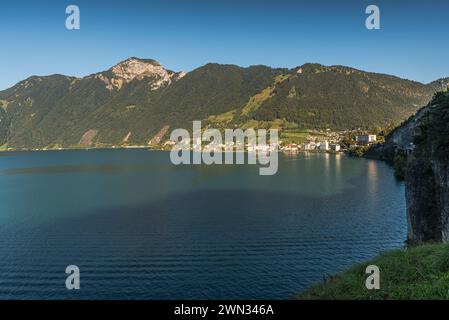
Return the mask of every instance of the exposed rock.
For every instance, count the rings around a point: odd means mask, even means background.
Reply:
[[[411,117],[401,125],[389,133],[385,140],[385,143],[380,144],[376,144],[371,147],[366,154],[367,157],[393,162],[395,155],[399,153],[401,154],[405,154],[414,149],[413,136],[420,119],[425,113],[428,110],[429,106],[426,106],[418,111],[415,115]]]
[[[87,146],[91,146],[93,142],[93,140],[96,136],[98,132],[97,130],[91,129],[84,133],[79,142],[80,145]]]
[[[449,120],[449,93],[436,95],[431,104],[422,111],[420,116],[415,123],[413,135],[415,147],[408,157],[405,177],[408,224],[408,239],[409,243],[438,242],[449,242]]]
[[[391,162],[396,166],[398,158],[404,163],[403,168],[405,181],[408,229],[408,243],[413,244],[428,242],[449,242],[449,92],[436,94],[432,101],[388,135],[385,142],[374,146],[368,151],[367,156]]]
[[[165,125],[148,143],[148,145],[153,146],[159,144],[162,139],[165,135],[170,127],[169,125]]]
[[[449,211],[449,188],[448,179],[449,173],[447,163],[432,159],[432,151],[427,148],[418,148],[409,156],[406,174],[406,193],[408,228],[408,241],[411,243],[420,243],[432,241],[437,242],[449,242],[449,227],[448,223]]]
[[[449,88],[449,77],[445,78],[441,78],[432,82],[427,85],[432,86],[433,86],[435,90],[435,91],[439,91],[444,90]]]
[[[148,77],[150,90],[155,90],[169,85],[173,82],[178,80],[185,76],[186,72],[179,72],[177,73],[166,69],[160,65],[157,61],[150,59],[140,59],[133,57],[119,63],[113,67],[107,72],[96,74],[93,76],[105,82],[107,90],[112,90],[115,88],[119,90],[126,84],[136,79],[141,80]]]
[[[122,142],[125,143],[127,143],[129,141],[129,137],[130,138],[132,133],[130,131],[125,137]]]
[[[113,79],[110,80],[109,78],[104,75],[100,73],[101,74],[96,74],[94,77],[101,80],[102,81],[106,84],[106,88],[111,91],[113,90],[114,86],[112,82],[113,82]],[[120,86],[121,88],[121,85]]]

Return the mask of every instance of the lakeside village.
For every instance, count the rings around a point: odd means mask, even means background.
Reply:
[[[378,142],[378,135],[367,133],[356,133],[347,131],[339,132],[324,131],[318,132],[311,131],[294,140],[288,137],[284,140],[281,134],[281,140],[277,143],[269,144],[267,139],[267,145],[254,145],[246,143],[244,146],[229,142],[212,145],[209,144],[203,145],[203,150],[211,152],[221,152],[224,150],[244,150],[249,152],[256,151],[262,151],[267,152],[276,151],[280,151],[287,154],[293,154],[301,152],[313,152],[342,153],[347,152],[357,154],[354,151],[365,148]],[[161,149],[168,150],[178,143],[172,140],[168,140],[162,144]],[[190,141],[185,143],[180,149],[191,149]]]
[[[325,138],[312,136],[308,137],[306,142],[301,144],[293,143],[281,144],[279,149],[285,153],[296,153],[302,151],[337,153],[343,152],[347,152],[351,151],[360,147],[365,147],[377,143],[377,135],[373,134],[365,134],[355,135],[353,139],[342,139],[338,133],[333,133],[326,136]]]
[[[276,150],[288,154],[293,154],[301,152],[347,153],[357,156],[362,156],[369,146],[384,141],[385,131],[380,131],[380,136],[360,129],[335,132],[328,130],[281,130],[278,143],[269,144],[269,137],[266,138],[267,145],[261,145],[255,144],[251,145],[247,143],[244,145],[232,142],[226,142],[214,145],[203,143],[202,147],[203,151],[216,152],[222,152],[223,150],[252,151],[261,151],[268,152]],[[58,146],[39,148],[27,149],[7,148],[0,148],[0,151],[45,151],[47,150],[60,151],[72,149],[139,149],[162,150],[170,150],[176,145],[182,149],[187,150],[192,150],[191,141],[185,141],[185,144],[180,146],[182,143],[171,140],[162,141],[162,135],[156,138],[158,139],[153,138],[147,145],[112,145],[98,144],[86,146],[87,145],[77,145],[69,147],[62,147]],[[155,139],[157,143],[152,143]]]

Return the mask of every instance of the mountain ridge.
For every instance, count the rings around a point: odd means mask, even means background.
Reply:
[[[389,75],[372,73],[345,66],[326,66],[315,63],[307,63],[294,68],[273,68],[262,65],[244,67],[228,64],[209,63],[186,73],[167,70],[156,60],[131,57],[103,71],[79,78],[57,74],[45,76],[32,76],[7,89],[0,92],[0,144],[6,148],[25,149],[87,146],[92,147],[138,145],[149,145],[162,128],[191,127],[192,120],[204,120],[208,126],[223,126],[243,127],[254,124],[258,127],[269,126],[274,121],[282,120],[302,128],[328,128],[339,130],[358,127],[367,128],[380,127],[406,119],[422,105],[426,104],[438,87],[443,85],[442,79],[426,84]],[[158,142],[168,138],[166,133]],[[82,139],[88,132],[90,139]]]

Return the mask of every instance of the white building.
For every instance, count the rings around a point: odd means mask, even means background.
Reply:
[[[341,148],[339,144],[331,144],[330,148],[331,150],[331,151],[335,152],[339,152]]]
[[[306,151],[315,150],[316,148],[316,143],[314,142],[308,142],[310,143],[306,143],[304,146],[304,150]]]
[[[298,152],[300,150],[300,146],[299,146],[295,144],[286,144],[288,145],[283,146],[281,150],[287,152]]]
[[[373,143],[377,141],[377,136],[375,135],[357,135],[355,138],[356,142],[360,144],[368,144]]]
[[[329,143],[326,139],[326,141],[320,143],[319,149],[322,151],[328,151],[329,149]]]

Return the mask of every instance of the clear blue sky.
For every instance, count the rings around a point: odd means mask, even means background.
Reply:
[[[236,64],[242,66],[261,64],[278,67],[294,67],[307,62],[347,65],[369,71],[386,73],[423,82],[449,76],[449,0],[407,1],[319,1],[212,0],[114,1],[28,1],[16,0],[0,5],[0,89],[4,89],[32,75],[46,75],[56,73],[78,76],[82,76],[107,69],[118,62],[132,56],[156,59],[169,69],[189,71],[209,62]],[[70,4],[79,5],[81,12],[81,31],[69,31],[65,29],[65,7]],[[370,4],[377,4],[381,10],[381,30],[370,31],[365,28],[365,7]]]

